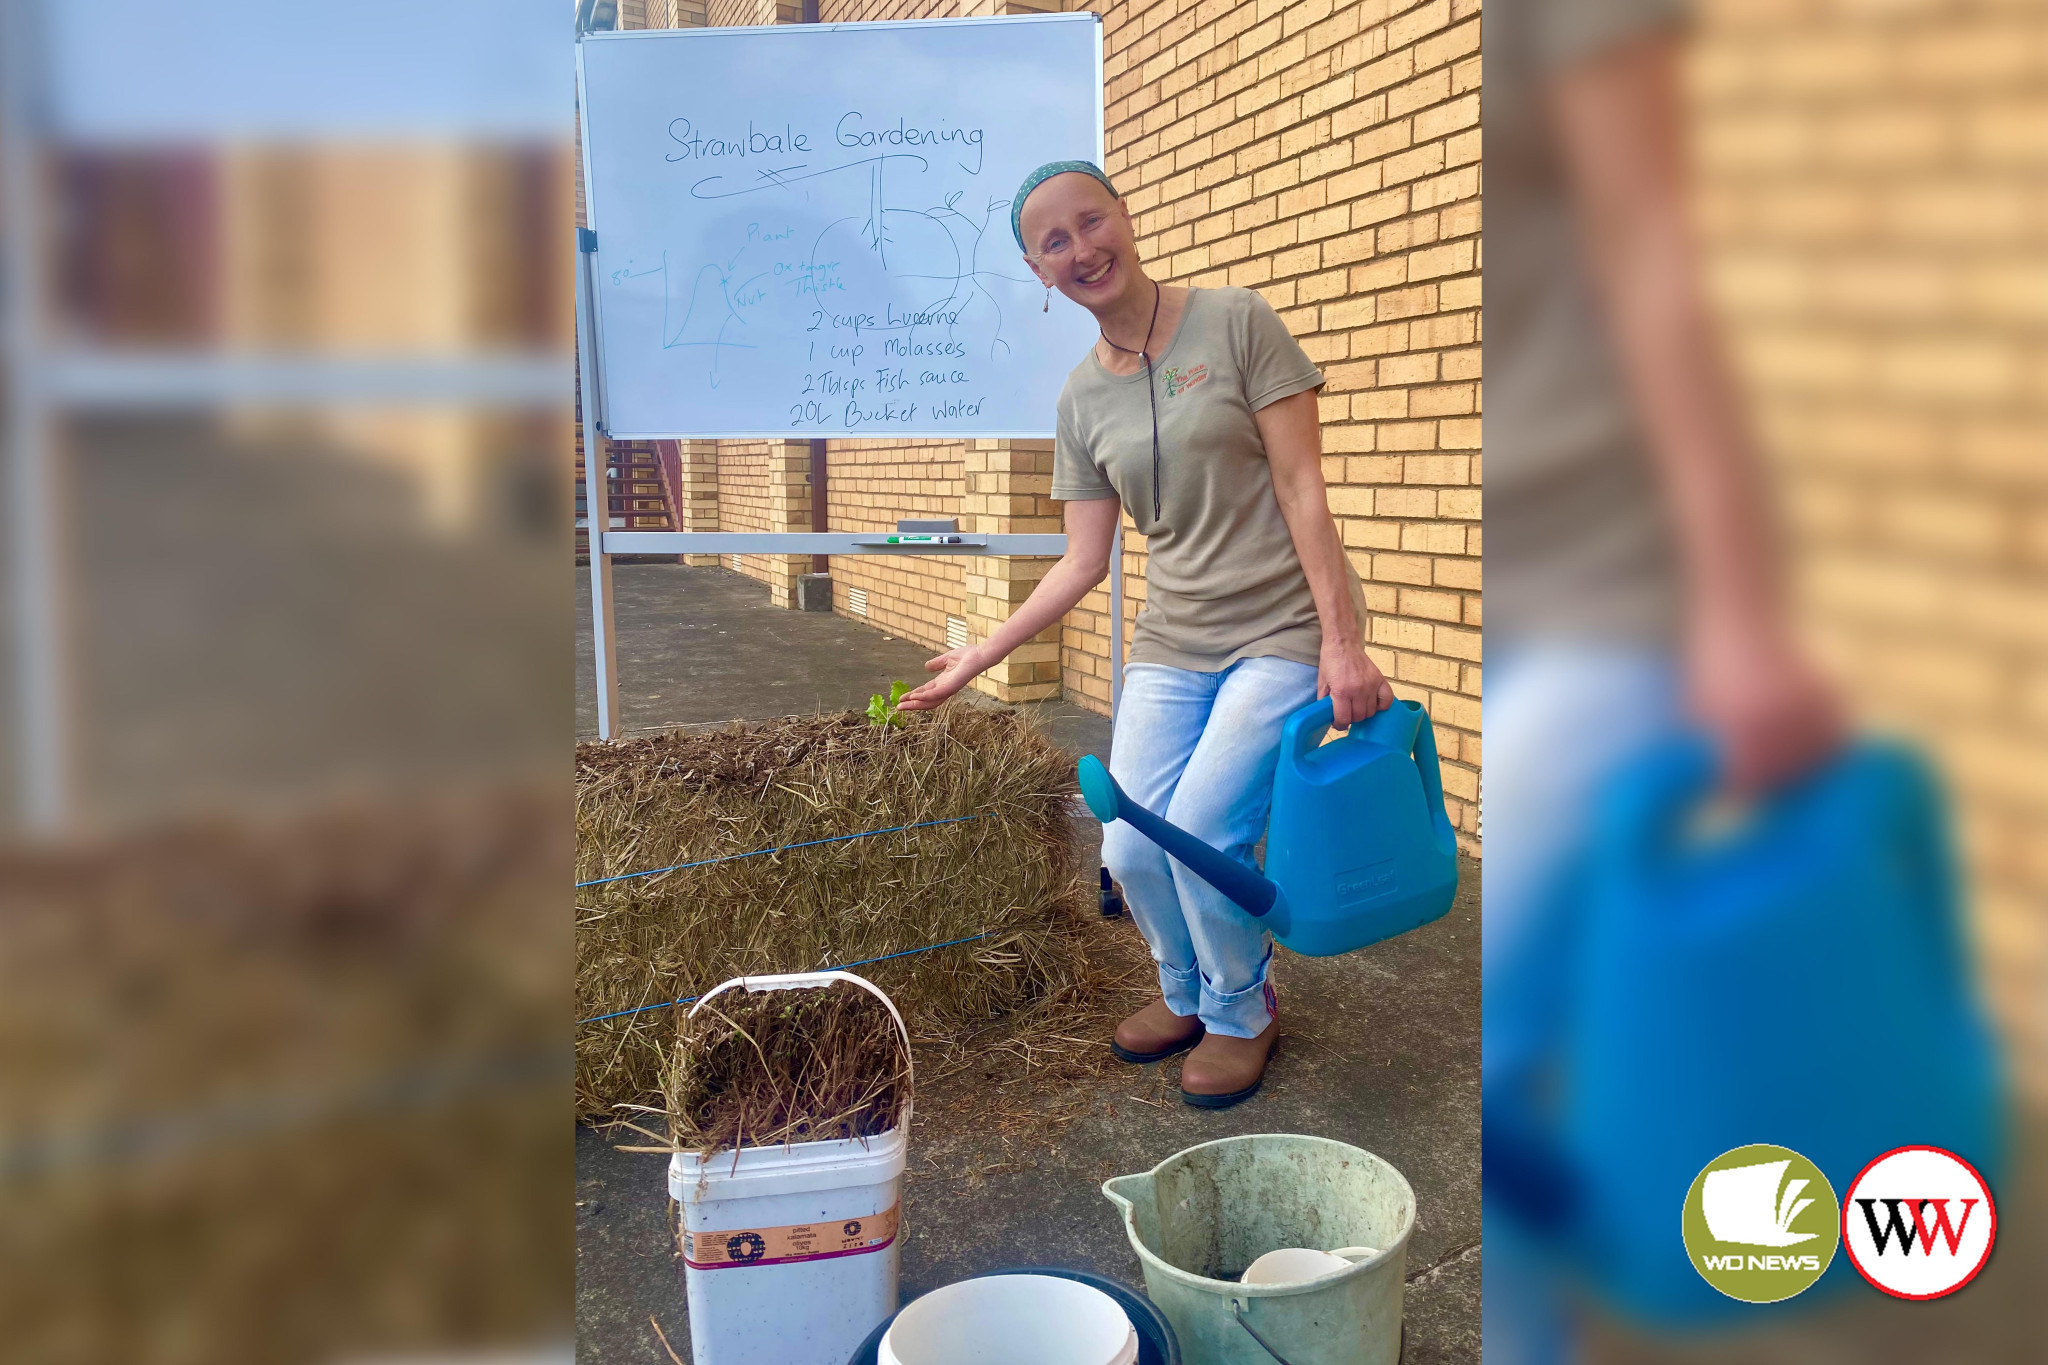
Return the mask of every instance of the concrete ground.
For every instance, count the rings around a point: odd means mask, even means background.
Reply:
[[[1180,1149],[1221,1136],[1278,1130],[1332,1137],[1381,1154],[1416,1188],[1420,1217],[1408,1253],[1409,1365],[1479,1360],[1479,865],[1466,861],[1453,911],[1425,929],[1338,959],[1304,959],[1284,953],[1276,971],[1285,1039],[1260,1096],[1236,1109],[1211,1114],[1183,1106],[1172,1084],[1176,1065],[1119,1069],[1064,1094],[986,1106],[984,1078],[970,1070],[928,1086],[920,1096],[905,1191],[902,1281],[905,1298],[977,1272],[1035,1262],[1088,1269],[1139,1285],[1140,1268],[1099,1185],[1107,1177],[1146,1169]],[[761,585],[722,569],[632,563],[616,567],[615,597],[624,731],[858,706],[894,678],[920,678],[927,649],[840,618],[774,610]],[[667,1358],[648,1320],[657,1319],[675,1351],[688,1359],[688,1325],[669,1231],[664,1157],[618,1152],[591,1130],[577,1132],[578,1361],[659,1363]],[[1106,755],[1110,730],[1105,719],[1063,702],[1033,709],[1070,750]],[[579,595],[578,732],[594,730],[587,585]],[[1099,841],[1099,826],[1080,820],[1076,838]],[[1136,935],[1128,922],[1104,925],[1105,934]]]

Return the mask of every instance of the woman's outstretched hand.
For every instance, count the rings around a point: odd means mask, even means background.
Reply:
[[[1333,727],[1342,729],[1367,718],[1392,705],[1394,697],[1390,684],[1356,641],[1326,641],[1321,652],[1317,697],[1329,696],[1333,703]]]
[[[977,647],[969,646],[946,652],[927,661],[925,669],[939,675],[907,694],[899,704],[898,710],[914,711],[934,709],[965,687],[991,664],[983,660]]]

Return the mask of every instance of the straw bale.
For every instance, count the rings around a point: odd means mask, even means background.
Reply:
[[[578,882],[764,849],[783,851],[580,889],[576,913],[578,1020],[699,995],[731,977],[847,965],[984,933],[980,941],[860,967],[897,1002],[921,1044],[958,1045],[995,1022],[1072,1016],[1121,1000],[1128,962],[1099,950],[1102,936],[1074,853],[1069,798],[1076,789],[1072,757],[1017,713],[957,703],[889,730],[848,712],[577,747]],[[676,1039],[680,1010],[659,1008],[577,1026],[577,1112],[585,1121],[616,1121],[664,1109],[665,1055]],[[966,816],[976,818],[862,839],[788,847],[835,836]]]

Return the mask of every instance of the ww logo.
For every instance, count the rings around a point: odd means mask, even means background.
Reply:
[[[1906,1147],[1889,1152],[1870,1163],[1851,1185],[1843,1209],[1842,1239],[1856,1268],[1873,1286],[1896,1297],[1921,1300],[1943,1297],[1963,1287],[1982,1269],[1995,1240],[1996,1214],[1990,1191],[1974,1167],[1948,1151],[1930,1147]]]

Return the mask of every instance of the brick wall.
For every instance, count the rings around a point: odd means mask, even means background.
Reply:
[[[900,517],[958,517],[964,490],[962,443],[936,440],[889,441],[849,440],[829,443],[829,519],[832,530],[844,532],[889,532]],[[938,650],[945,648],[947,616],[960,616],[965,560],[934,557],[839,556],[831,561],[836,611],[852,615],[852,593],[856,588],[867,593],[867,611],[862,619],[874,627]]]
[[[1426,701],[1436,720],[1448,803],[1464,843],[1475,852],[1480,700],[1479,355],[1479,25],[1477,0],[1311,0],[1241,4],[1223,0],[1029,0],[824,0],[820,18],[833,22],[1095,8],[1104,20],[1107,169],[1129,198],[1148,268],[1166,282],[1260,290],[1329,378],[1322,400],[1326,474],[1345,544],[1368,589],[1371,652],[1402,694]],[[1057,530],[1048,442],[830,442],[829,503],[832,530],[882,530],[904,515],[959,516],[964,530]],[[850,588],[866,590],[869,623],[940,650],[950,615],[982,637],[1030,592],[1045,560],[887,560],[841,556],[832,562],[837,610],[847,613]],[[1056,690],[1099,711],[1108,705],[1108,594],[1105,586],[987,685],[1000,696],[1027,698]],[[719,528],[751,529],[744,506],[766,504],[741,443],[719,444]],[[1126,638],[1145,595],[1143,541],[1126,536]],[[717,0],[704,8],[710,23],[765,23],[771,0]],[[646,0],[623,10],[628,26],[689,22]],[[748,558],[742,570],[777,582],[808,563]]]
[[[1329,379],[1321,400],[1326,478],[1345,543],[1366,585],[1372,654],[1401,694],[1424,700],[1435,718],[1451,816],[1469,845],[1476,831],[1480,680],[1479,373],[1479,23],[1477,2],[1236,4],[1130,0],[1104,5],[1108,167],[1135,214],[1141,253],[1161,279],[1197,285],[1233,284],[1260,290]],[[1106,651],[1107,592],[1085,601],[1063,637],[1071,690],[1099,702],[1107,681],[1083,662]],[[1128,614],[1143,600],[1143,554],[1131,537]]]
[[[2036,1095],[2048,1095],[2048,701],[2048,390],[2043,384],[2044,227],[2038,189],[2048,105],[2041,82],[2039,8],[1861,10],[1712,0],[1704,6],[1693,74],[1705,226],[1724,315],[1786,497],[1803,605],[1817,640],[1865,718],[1916,735],[1940,758],[1959,801],[1977,941],[1994,1006]]]

